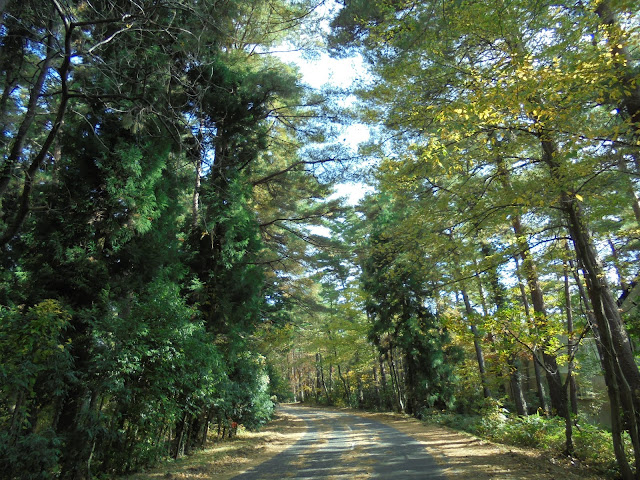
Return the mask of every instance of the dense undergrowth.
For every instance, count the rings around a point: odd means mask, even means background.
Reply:
[[[471,409],[466,414],[453,411],[424,410],[417,416],[424,422],[448,427],[470,433],[480,438],[501,444],[542,450],[554,457],[566,457],[565,419],[560,417],[537,414],[522,416],[511,413],[498,399],[486,399],[482,405]],[[571,460],[600,476],[612,479],[621,478],[613,448],[611,433],[602,427],[595,425],[583,414],[578,414],[573,420],[573,444],[574,450]],[[329,402],[307,398],[304,405],[323,407],[341,407],[361,409],[368,411],[390,411],[370,405],[359,405],[355,402],[348,404],[343,401]],[[625,437],[627,455],[631,456],[632,448],[630,438]]]
[[[503,444],[544,450],[554,456],[565,456],[565,422],[563,418],[540,415],[519,416],[508,412],[498,401],[489,402],[475,414],[463,414],[443,412],[433,412],[422,418],[428,422],[446,426],[471,433],[479,437]],[[574,448],[573,459],[606,478],[617,478],[619,473],[612,445],[611,433],[586,421],[583,416],[579,415],[574,419],[573,440]]]

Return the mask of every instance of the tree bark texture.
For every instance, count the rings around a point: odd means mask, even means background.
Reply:
[[[533,319],[533,329],[546,322],[547,313],[542,290],[540,286],[537,271],[530,254],[528,242],[525,236],[519,215],[515,215],[512,220],[512,226],[520,247],[520,255],[522,260],[522,264],[529,289],[534,312]],[[551,403],[551,408],[560,416],[564,417],[567,409],[567,403],[557,363],[556,356],[545,351],[544,346],[545,341],[543,341],[542,356],[542,362],[544,366],[545,374],[547,381]]]
[[[633,445],[637,471],[640,471],[640,433],[638,429],[638,412],[640,408],[640,373],[636,364],[629,338],[615,300],[608,285],[605,273],[596,251],[585,221],[582,209],[575,195],[564,186],[560,193],[560,206],[565,216],[577,257],[584,269],[587,290],[602,343],[603,364],[608,381],[608,390],[612,413],[612,431],[616,456],[621,467],[624,478],[632,478],[621,441],[622,429],[629,431]],[[557,157],[558,150],[554,142],[548,136],[546,132],[540,131],[539,136],[541,141],[543,161],[548,165],[552,179],[556,181],[562,178]],[[620,417],[617,413],[621,407],[625,421],[620,421]]]

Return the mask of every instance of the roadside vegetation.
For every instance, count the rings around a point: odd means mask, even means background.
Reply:
[[[423,418],[424,422],[451,427],[500,444],[539,449],[558,458],[565,458],[565,428],[564,419],[557,417],[551,418],[536,414],[527,416],[512,415],[497,402],[491,402],[475,415],[469,414],[465,415],[453,413],[432,413]],[[576,428],[573,435],[574,449],[569,461],[600,475],[604,478],[617,478],[619,473],[612,445],[611,433],[605,429],[597,427],[584,418],[575,418]],[[632,445],[628,441],[625,448],[630,449]]]
[[[291,415],[280,412],[266,425],[258,431],[251,431],[241,426],[231,437],[227,436],[210,435],[209,439],[202,449],[176,459],[166,459],[153,467],[135,474],[118,477],[124,480],[151,480],[156,479],[169,480],[215,478],[219,480],[228,480],[251,467],[267,460],[293,444],[300,438],[305,430],[305,423]]]
[[[337,2],[329,0],[1,0],[0,41],[0,471],[8,479],[77,480],[123,475],[195,453],[214,435],[237,427],[258,431],[272,418],[275,402],[289,400],[402,413],[457,425],[491,438],[548,448],[625,480],[640,478],[640,286],[640,19],[636,0],[545,1],[387,0]],[[359,57],[366,69],[354,85],[316,90],[304,84],[298,67],[283,62],[280,50]],[[369,193],[354,204],[333,195],[336,185],[355,181]],[[345,128],[358,122],[371,136],[356,152],[347,147]]]

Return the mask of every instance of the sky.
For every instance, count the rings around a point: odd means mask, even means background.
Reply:
[[[295,50],[279,52],[275,54],[285,62],[295,64],[301,72],[303,82],[314,89],[321,90],[325,88],[336,88],[347,89],[363,78],[367,76],[367,70],[363,60],[360,56],[356,56],[338,59],[332,57],[326,52],[319,52],[311,59],[307,58],[302,52]],[[360,143],[367,141],[370,137],[369,129],[364,124],[353,124],[345,127],[338,137],[343,144],[348,147],[356,154]],[[346,197],[349,204],[356,205],[371,188],[361,183],[340,183],[335,186],[335,194],[330,198],[339,197]],[[328,3],[320,7],[325,10],[325,19],[322,26],[327,34],[329,30],[329,21],[333,14],[332,10],[337,5]]]
[[[304,58],[300,52],[294,51],[277,53],[279,57],[284,61],[298,66],[302,75],[302,81],[311,87],[320,90],[327,87],[349,88],[366,74],[366,68],[361,58],[355,57],[336,59],[323,52],[315,58],[311,60]],[[355,154],[358,150],[358,145],[370,139],[369,129],[365,125],[356,123],[345,127],[339,136],[341,142],[352,150]],[[346,197],[349,204],[356,205],[371,188],[361,183],[340,183],[335,186],[335,194],[330,198],[339,197]]]
[[[283,61],[297,65],[302,75],[303,82],[313,88],[320,90],[326,87],[348,88],[366,75],[366,68],[361,57],[352,57],[336,59],[323,52],[318,57],[311,60],[306,58],[298,51],[285,51],[277,54]],[[360,123],[348,126],[344,136],[347,144],[356,150],[358,143],[368,140],[369,134],[368,128]]]

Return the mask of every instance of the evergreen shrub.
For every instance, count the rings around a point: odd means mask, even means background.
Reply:
[[[565,446],[565,430],[564,419],[559,417],[546,417],[541,415],[519,416],[510,413],[504,409],[499,401],[491,399],[485,402],[484,406],[478,414],[468,415],[444,412],[432,412],[424,417],[425,421],[468,432],[482,438],[498,443],[520,447],[541,449],[558,457],[562,456]],[[619,474],[612,446],[611,434],[604,429],[589,423],[582,416],[578,416],[577,426],[573,430],[574,458],[605,478],[614,478]]]

